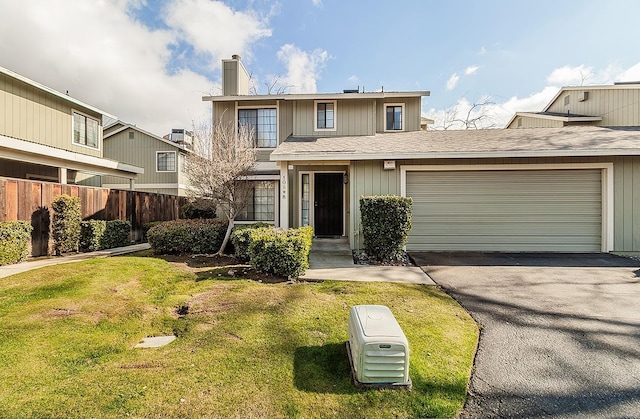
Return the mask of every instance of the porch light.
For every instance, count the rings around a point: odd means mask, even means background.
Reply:
[[[343,182],[345,185],[349,183],[349,176],[346,172],[343,176]]]

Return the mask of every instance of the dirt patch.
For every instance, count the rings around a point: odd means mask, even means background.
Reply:
[[[226,256],[200,254],[198,255],[153,255],[152,257],[163,259],[170,263],[175,268],[187,272],[196,273],[198,280],[217,279],[250,279],[258,282],[271,283],[276,283],[287,282],[288,278],[273,275],[257,271],[248,264],[232,256]]]

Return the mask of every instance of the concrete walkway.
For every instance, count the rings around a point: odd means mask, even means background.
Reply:
[[[347,240],[343,239],[314,239],[309,261],[310,267],[300,279],[309,281],[326,280],[370,282],[393,282],[432,285],[436,284],[418,267],[412,266],[405,266],[355,265],[353,259],[352,252],[348,245]]]
[[[146,243],[92,252],[81,253],[60,257],[53,257],[33,260],[11,265],[0,266],[0,278],[7,277],[16,274],[48,266],[66,263],[70,263],[95,258],[101,258],[120,255],[149,249],[150,245]]]

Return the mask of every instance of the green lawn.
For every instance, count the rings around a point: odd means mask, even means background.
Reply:
[[[454,417],[463,405],[478,335],[477,326],[461,307],[436,287],[396,284],[327,282],[321,283],[267,284],[241,279],[208,279],[206,272],[197,274],[177,269],[164,260],[148,257],[117,257],[56,266],[0,279],[0,417],[271,417]],[[351,384],[346,349],[348,308],[357,304],[385,304],[392,310],[410,342],[413,391],[359,390]],[[179,338],[169,345],[158,349],[132,349],[144,336],[175,333]]]

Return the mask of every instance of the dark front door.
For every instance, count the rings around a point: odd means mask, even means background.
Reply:
[[[343,173],[316,173],[314,177],[314,228],[316,236],[342,236],[344,228],[343,223]]]

